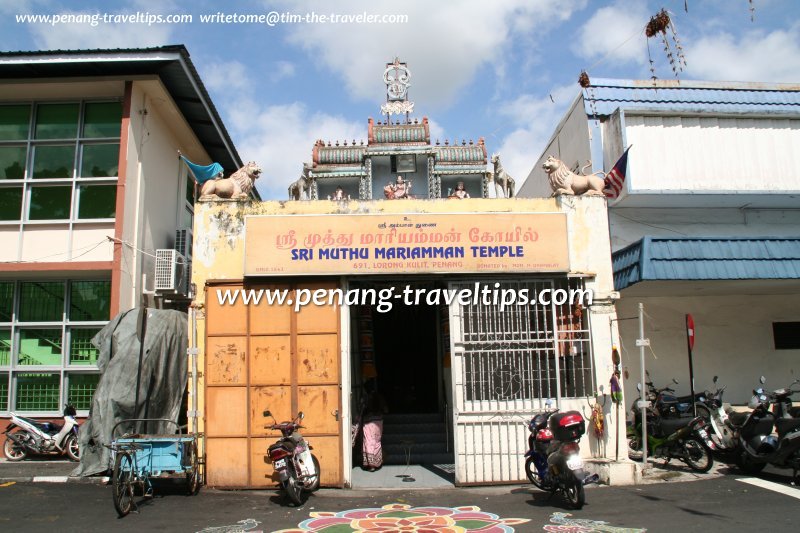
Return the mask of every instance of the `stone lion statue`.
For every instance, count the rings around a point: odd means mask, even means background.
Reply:
[[[542,167],[549,176],[549,182],[553,192],[552,196],[556,196],[566,194],[573,195],[604,196],[604,179],[594,174],[588,175],[574,173],[560,160],[550,155],[542,166]]]
[[[255,179],[258,179],[263,170],[255,161],[251,161],[226,178],[220,178],[211,180],[204,183],[201,188],[200,195],[200,199],[209,199],[214,197],[228,199],[247,199],[254,186]]]

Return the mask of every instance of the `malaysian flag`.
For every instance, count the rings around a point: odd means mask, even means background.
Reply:
[[[612,199],[618,198],[625,181],[627,164],[627,158],[630,145],[625,151],[609,173],[605,177],[605,183],[604,192],[607,198]]]

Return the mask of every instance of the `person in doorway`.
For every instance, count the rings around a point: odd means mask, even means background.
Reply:
[[[388,409],[385,399],[377,390],[377,383],[374,378],[368,380],[365,384],[365,393],[362,413],[362,468],[369,471],[375,471],[382,467],[383,461],[382,439],[383,425],[383,415],[387,413]]]

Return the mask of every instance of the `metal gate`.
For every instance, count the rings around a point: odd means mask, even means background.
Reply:
[[[554,289],[582,289],[581,281],[565,279],[555,280],[459,282],[450,284],[450,289],[475,291],[484,285],[497,290],[515,290],[517,295],[526,294],[531,303],[501,307],[495,298],[474,298],[466,306],[457,301],[450,306],[451,347],[454,405],[453,414],[456,478],[458,484],[520,481],[525,479],[523,456],[527,445],[527,423],[532,411],[543,408],[545,399],[554,398],[559,404],[562,398],[591,396],[595,392],[588,318],[581,305],[540,303],[540,295],[554,295]]]

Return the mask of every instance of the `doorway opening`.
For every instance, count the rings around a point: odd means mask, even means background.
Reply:
[[[408,305],[403,298],[392,298],[389,306],[368,301],[363,305],[351,307],[351,371],[353,387],[351,393],[351,411],[353,415],[353,453],[354,477],[364,477],[357,473],[363,467],[371,471],[371,460],[364,455],[375,449],[376,427],[368,423],[379,415],[382,425],[379,434],[382,456],[381,466],[400,466],[423,465],[435,476],[447,476],[454,462],[452,433],[449,426],[450,382],[449,356],[450,350],[449,327],[449,309],[445,306],[425,305]],[[365,282],[352,282],[351,287],[380,294],[381,289],[397,287],[397,283]],[[408,282],[412,290],[423,288],[427,291],[445,286],[435,281]],[[358,483],[354,478],[354,486],[377,486],[370,483]]]

